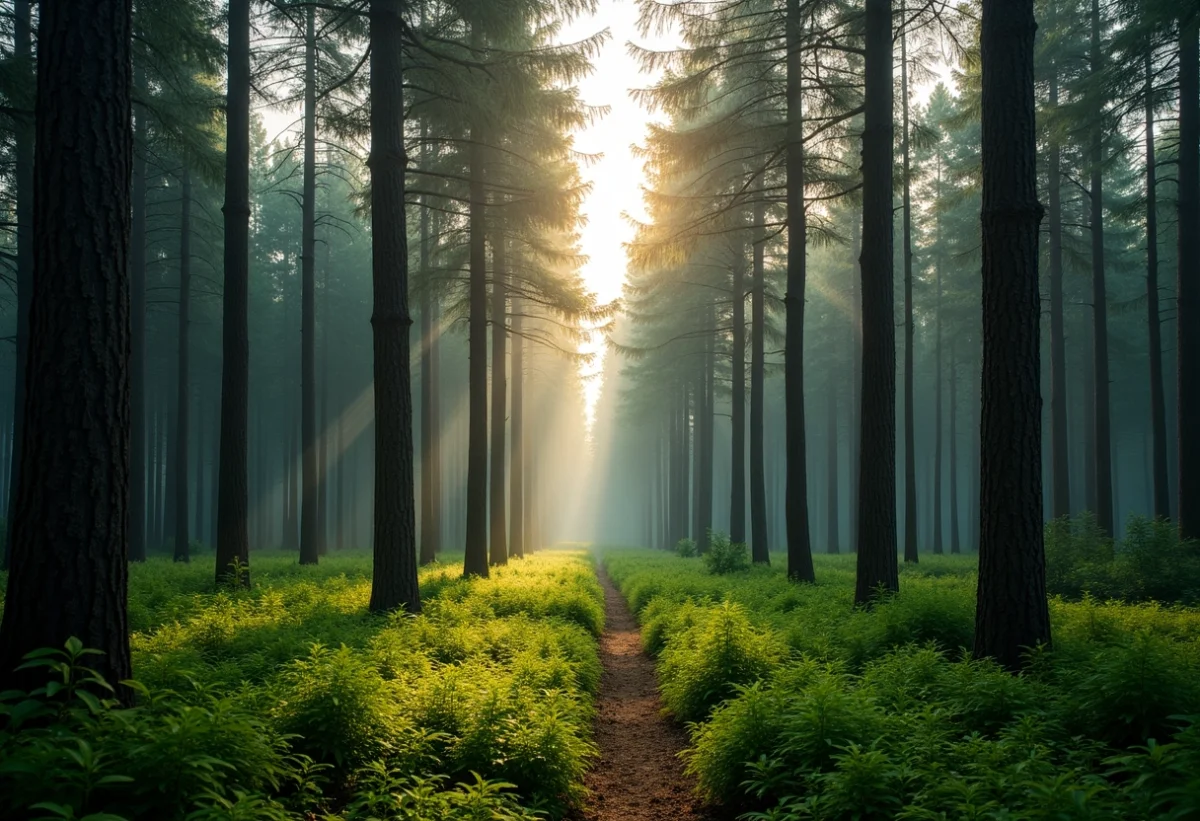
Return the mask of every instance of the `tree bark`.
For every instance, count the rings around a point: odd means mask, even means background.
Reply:
[[[512,298],[512,311],[511,412],[510,416],[511,444],[509,485],[510,507],[509,523],[510,527],[509,550],[510,555],[517,558],[523,558],[525,554],[524,503],[524,370],[521,307],[515,294]]]
[[[222,372],[219,480],[216,546],[216,577],[219,584],[235,583],[249,587],[249,556],[247,463],[249,365],[248,313],[249,197],[250,61],[250,0],[228,0],[228,77],[226,119],[226,177],[224,213],[224,274],[222,340]],[[236,573],[231,569],[235,562],[242,570]]]
[[[1096,439],[1095,443],[1097,504],[1095,513],[1099,525],[1110,537],[1114,532],[1111,417],[1108,349],[1106,281],[1104,263],[1103,135],[1101,125],[1101,106],[1098,101],[1092,116],[1096,117],[1092,128],[1090,149],[1091,187],[1090,191],[1094,341]],[[1092,0],[1091,23],[1091,73],[1094,78],[1102,72],[1099,0]]]
[[[9,468],[9,479],[6,497],[6,521],[11,524],[15,514],[15,491],[18,485],[23,438],[26,386],[26,367],[29,345],[29,314],[33,285],[33,258],[34,126],[32,110],[22,112],[14,118],[14,178],[16,205],[16,303],[15,368],[12,433]],[[13,6],[13,58],[21,71],[27,74],[33,71],[32,38],[30,0],[15,0]],[[10,567],[11,539],[6,539],[3,557],[3,569]]]
[[[192,186],[190,174],[185,164],[181,176],[181,205],[177,367],[176,378],[177,383],[174,469],[175,481],[175,510],[174,561],[189,562],[189,508],[188,483],[190,382],[189,377],[189,347],[191,268],[191,210]]]
[[[147,113],[141,105],[134,108],[135,124],[135,143],[132,176],[132,216],[130,244],[131,332],[131,468],[130,483],[131,504],[128,554],[131,561],[144,562],[147,554],[146,493],[146,405],[145,352],[146,328],[146,208],[147,183],[146,154],[148,150]],[[144,90],[146,85],[144,68],[135,69],[135,85]]]
[[[204,471],[204,458],[206,442],[204,436],[204,425],[205,421],[203,399],[199,398],[197,406],[197,417],[195,427],[195,455],[194,480],[195,484],[194,531],[194,538],[202,542],[205,537],[205,531],[207,519],[205,504]]]
[[[1145,57],[1146,192],[1147,198],[1146,223],[1147,251],[1147,309],[1151,411],[1151,422],[1153,441],[1153,513],[1156,518],[1168,519],[1170,515],[1170,493],[1167,460],[1166,408],[1165,403],[1161,324],[1159,296],[1157,233],[1157,191],[1154,122],[1153,83],[1153,52],[1148,48]]]
[[[422,565],[434,562],[440,547],[440,488],[435,480],[438,460],[439,421],[437,417],[436,396],[438,389],[436,369],[436,338],[440,332],[440,322],[436,314],[438,301],[431,284],[431,205],[426,199],[420,212],[420,241],[419,258],[423,283],[421,313],[421,460],[422,503],[419,560]],[[427,164],[427,149],[422,141],[422,161]],[[423,124],[422,135],[426,133]]]
[[[297,493],[298,489],[297,452],[297,433],[294,412],[288,412],[288,430],[284,443],[284,459],[283,468],[285,475],[283,488],[285,496],[283,508],[282,525],[284,530],[281,542],[283,549],[291,551],[299,551],[298,516]]]
[[[957,394],[957,355],[952,346],[950,356],[949,383],[949,416],[949,495],[950,517],[950,553],[956,555],[961,553],[961,544],[959,514],[958,473],[957,420],[958,411]]]
[[[317,564],[319,559],[317,536],[317,470],[316,383],[315,218],[316,60],[315,7],[309,3],[306,9],[304,133],[302,214],[301,280],[302,296],[301,339],[301,446],[300,565]]]
[[[1200,539],[1200,68],[1197,33],[1200,28],[1200,15],[1193,7],[1181,23],[1179,54],[1180,86],[1178,192],[1178,214],[1177,337],[1178,519],[1181,537],[1185,539]]]
[[[371,149],[370,153],[373,303],[375,434],[374,536],[372,592],[369,606],[373,613],[400,609],[416,613],[422,609],[417,575],[410,349],[409,333],[412,323],[408,302],[408,259],[405,204],[404,102],[402,77],[403,0],[370,0],[371,78]]]
[[[848,447],[848,476],[847,494],[848,516],[848,546],[851,553],[857,553],[859,538],[859,488],[861,473],[860,445],[862,409],[861,404],[862,382],[862,313],[861,290],[861,221],[854,218],[851,227],[851,256],[854,268],[852,272],[850,284],[851,293],[850,344],[848,348],[851,376],[847,439]]]
[[[751,302],[751,378],[750,405],[750,481],[752,556],[755,563],[770,564],[766,492],[764,443],[765,326],[765,289],[764,254],[766,239],[764,225],[764,205],[760,202],[754,206],[754,223],[753,276]],[[697,409],[701,398],[698,392]]]
[[[489,502],[489,562],[493,565],[507,565],[506,480],[506,413],[507,409],[506,302],[506,282],[507,272],[506,243],[502,221],[497,219],[496,231],[492,239],[493,264],[491,305],[492,331],[490,473],[489,480],[490,497]]]
[[[981,29],[983,198],[982,202],[983,338],[981,508],[981,529],[975,647],[976,658],[991,657],[1010,670],[1021,667],[1025,649],[1050,642],[1049,617],[1045,590],[1041,483],[1040,300],[1038,273],[1038,232],[1043,210],[1037,200],[1036,137],[1033,69],[1035,24],[1032,0],[984,0]]]
[[[730,541],[736,543],[746,543],[746,523],[745,418],[746,412],[745,373],[745,262],[740,247],[734,262],[731,294],[732,298],[731,375],[732,384],[731,407],[731,486],[730,509]]]
[[[318,556],[325,556],[328,548],[329,478],[329,441],[331,434],[329,415],[329,360],[330,336],[328,332],[329,314],[329,287],[330,247],[327,234],[323,248],[322,279],[322,299],[320,329],[321,368],[320,387],[320,404],[318,420],[317,457],[317,495],[316,538]]]
[[[715,355],[715,337],[710,333],[705,339],[704,370],[698,432],[699,438],[695,446],[700,465],[699,520],[699,532],[696,539],[698,552],[702,553],[708,550],[713,522],[714,411],[715,399],[714,383]],[[710,305],[707,315],[707,324],[710,330],[715,323],[715,312]]]
[[[71,636],[102,652],[86,662],[113,684],[130,676],[127,612],[127,544],[130,508],[130,310],[129,253],[133,143],[131,101],[131,5],[129,0],[95,0],[84,15],[68,3],[42,3],[40,11],[36,109],[32,225],[34,248],[23,447],[10,529],[11,565],[0,633],[0,688],[31,689],[46,682],[42,669],[15,671],[27,653],[46,647],[61,648]],[[118,696],[130,701],[133,692],[121,687]]]
[[[488,576],[487,489],[488,478],[487,407],[487,302],[485,220],[486,192],[483,179],[484,142],[480,125],[476,122],[471,128],[471,141],[468,149],[470,186],[469,241],[469,406],[466,531],[464,575]],[[479,35],[473,32],[472,39],[478,47]]]
[[[826,482],[828,530],[827,543],[827,554],[834,555],[840,553],[840,534],[839,521],[840,517],[838,485],[838,406],[836,376],[836,369],[831,365],[827,370],[827,478]]]
[[[786,163],[787,263],[785,305],[786,336],[785,341],[785,439],[786,461],[785,512],[787,526],[788,579],[795,581],[814,581],[808,506],[806,428],[804,397],[804,307],[805,299],[807,226],[805,208],[805,192],[803,108],[803,59],[801,49],[801,17],[800,0],[788,0],[786,14],[786,40],[787,44],[786,89],[787,98]]]
[[[855,603],[870,604],[881,587],[885,592],[898,590],[896,539],[895,449],[895,328],[893,302],[893,229],[892,184],[893,111],[891,3],[886,0],[866,0],[865,25],[865,93],[862,162],[863,179],[862,284],[863,349],[859,492],[859,538]]]
[[[933,501],[933,553],[940,556],[944,553],[942,500],[943,488],[943,419],[942,415],[943,355],[942,301],[943,295],[942,267],[940,257],[935,263],[936,296],[935,309],[935,340],[934,399],[935,405],[934,430]]]
[[[904,561],[910,563],[919,562],[917,527],[917,509],[914,402],[914,333],[913,292],[911,186],[910,182],[911,164],[910,154],[907,52],[907,31],[902,31],[900,38],[901,47],[902,143],[903,166],[902,173],[903,248],[905,313],[904,321],[905,333],[904,364],[905,522]],[[937,495],[939,486],[935,484],[935,510],[940,501]],[[935,522],[935,531],[940,537],[940,525]],[[940,380],[940,369],[936,372],[935,379]],[[940,427],[935,434],[940,442]],[[939,545],[935,543],[935,552],[940,553]],[[940,463],[934,473],[940,472]]]

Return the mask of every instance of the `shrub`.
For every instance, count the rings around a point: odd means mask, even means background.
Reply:
[[[689,538],[683,538],[678,541],[674,547],[674,551],[676,555],[682,558],[691,558],[697,556],[697,546],[695,541]]]
[[[458,821],[557,817],[582,798],[582,774],[595,750],[589,738],[600,668],[595,636],[603,626],[603,595],[589,560],[576,550],[541,553],[496,571],[490,580],[462,580],[456,569],[437,565],[420,569],[424,614],[378,617],[368,614],[370,554],[331,553],[316,567],[299,567],[294,554],[256,553],[253,589],[213,591],[211,564],[179,565],[160,557],[130,568],[130,606],[134,671],[145,684],[136,709],[96,700],[85,690],[0,697],[0,818],[79,818],[90,813],[131,821],[213,821],[323,818],[361,821],[373,817]]]
[[[853,556],[816,556],[817,585],[791,585],[779,569],[757,568],[721,576],[660,552],[614,551],[604,557],[610,574],[631,601],[637,598],[646,647],[659,655],[658,677],[665,705],[689,722],[691,742],[683,757],[702,794],[743,811],[749,821],[988,818],[1191,818],[1200,808],[1200,733],[1194,724],[1200,712],[1200,612],[1186,606],[1052,598],[1053,646],[1033,651],[1027,671],[1017,676],[962,651],[973,644],[975,570],[972,557],[949,556],[902,569],[901,592],[869,611],[853,608]],[[1094,526],[1083,520],[1053,523],[1056,550],[1099,579],[1102,572],[1132,597],[1145,595],[1171,573],[1164,556],[1185,560],[1194,546],[1179,543],[1167,525],[1131,521],[1126,537],[1116,544],[1097,541]],[[725,607],[732,636],[754,635],[756,643],[736,640],[733,660],[723,659],[715,625]],[[736,661],[749,647],[778,648],[760,655],[751,676]]]
[[[363,655],[343,646],[335,650],[314,644],[306,658],[294,660],[284,668],[281,677],[281,700],[276,710],[276,717],[282,731],[294,737],[293,747],[317,761],[331,764],[344,773],[362,766],[370,761],[385,758],[398,734],[399,695],[382,677],[379,672]]]
[[[750,567],[750,561],[747,545],[740,543],[732,543],[725,534],[713,533],[710,537],[709,549],[703,556],[706,568],[710,574],[722,575],[740,572],[746,570]]]
[[[1097,525],[1093,516],[1086,513],[1074,519],[1063,518],[1047,524],[1046,533],[1047,585],[1049,592],[1074,598],[1089,594],[1099,598],[1137,601],[1200,602],[1200,544],[1180,540],[1177,528],[1172,522],[1130,516],[1124,538],[1114,543]]]
[[[209,818],[222,807],[256,807],[261,812],[253,818],[282,818],[283,806],[267,794],[297,787],[309,769],[301,756],[289,755],[286,740],[237,693],[221,698],[201,688],[186,698],[173,692],[149,693],[135,683],[131,685],[145,694],[141,706],[129,710],[110,697],[113,688],[85,668],[86,650],[73,638],[64,651],[40,651],[34,660],[56,664],[50,686],[29,693],[9,692],[0,697],[0,817],[23,818],[36,807],[63,818],[80,818],[91,814],[126,819]]]
[[[696,611],[694,622],[674,634],[661,655],[658,667],[664,706],[683,722],[704,719],[712,708],[735,693],[739,685],[749,684],[765,676],[783,657],[783,648],[775,637],[752,626],[743,608],[731,601]]]

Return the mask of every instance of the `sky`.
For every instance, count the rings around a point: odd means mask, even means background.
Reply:
[[[652,115],[630,97],[629,90],[649,85],[654,77],[641,73],[638,61],[626,51],[629,41],[654,50],[672,46],[670,38],[644,38],[637,29],[637,8],[634,0],[601,0],[594,16],[577,19],[562,31],[562,42],[576,42],[607,28],[611,36],[596,60],[597,70],[578,84],[582,99],[589,105],[610,107],[609,114],[574,136],[576,148],[582,153],[602,155],[599,161],[581,168],[582,178],[592,186],[582,208],[586,223],[580,230],[581,250],[588,258],[581,275],[602,304],[620,297],[627,264],[624,244],[633,238],[634,228],[626,215],[638,220],[646,218],[642,198],[643,164],[633,155],[633,145],[642,142]],[[589,431],[594,422],[594,414],[603,385],[600,377],[605,353],[602,340],[597,333],[588,349],[598,355],[591,364],[583,367]]]

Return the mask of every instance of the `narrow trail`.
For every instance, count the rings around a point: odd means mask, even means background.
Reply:
[[[652,659],[643,652],[637,623],[627,604],[601,566],[596,569],[605,593],[606,629],[599,643],[603,667],[594,737],[601,754],[585,780],[591,792],[590,807],[583,817],[588,821],[715,821],[719,818],[692,794],[693,780],[685,775],[678,754],[688,743],[685,732],[662,715]]]

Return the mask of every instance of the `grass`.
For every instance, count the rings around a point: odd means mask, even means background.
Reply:
[[[316,568],[299,568],[293,554],[255,554],[252,590],[212,592],[209,562],[180,565],[158,558],[131,568],[130,605],[134,674],[143,693],[136,709],[124,709],[95,698],[96,685],[84,685],[86,658],[77,647],[46,657],[66,685],[30,695],[6,694],[0,702],[0,817],[119,819],[326,819],[519,819],[562,814],[583,800],[582,775],[595,750],[589,735],[600,671],[596,639],[603,627],[603,598],[587,553],[554,550],[494,570],[490,580],[462,579],[457,565],[437,565],[421,570],[423,614],[380,617],[368,614],[370,558],[365,554],[332,554]]]
[[[816,556],[817,585],[793,585],[783,576],[783,556],[772,557],[776,565],[717,575],[700,560],[654,551],[613,549],[602,554],[607,570],[640,617],[645,647],[657,656],[660,687],[667,710],[688,724],[691,744],[684,756],[705,797],[727,803],[754,819],[862,819],[1054,818],[1069,819],[1193,818],[1200,812],[1200,610],[1158,603],[1052,599],[1053,650],[1035,650],[1027,674],[1012,677],[989,662],[973,661],[965,649],[973,646],[975,569],[973,557],[927,557],[901,571],[901,592],[869,611],[853,608],[854,556]]]

